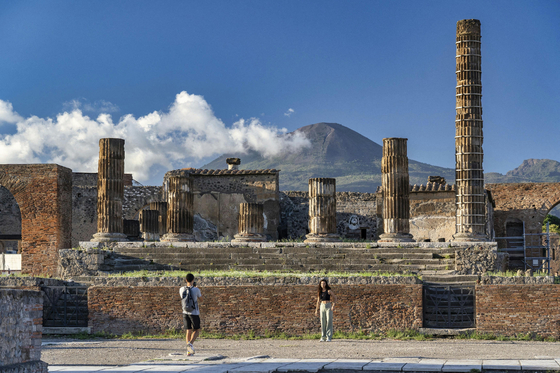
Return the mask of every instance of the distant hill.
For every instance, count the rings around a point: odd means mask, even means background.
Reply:
[[[299,128],[295,132],[302,132],[311,141],[311,147],[301,149],[292,153],[287,153],[271,158],[264,158],[254,151],[246,154],[224,154],[201,168],[210,169],[221,169],[226,167],[226,157],[241,157],[241,169],[280,169],[280,190],[308,190],[308,178],[319,177],[333,177],[337,179],[337,191],[374,192],[381,183],[381,170],[382,146],[354,131],[342,125],[334,123],[318,123]],[[426,184],[428,176],[444,176],[449,183],[454,183],[454,169],[434,166],[409,159],[409,171],[411,184]]]
[[[504,175],[497,173],[485,173],[485,183],[512,183],[535,182],[560,182],[560,162],[547,159],[526,159],[520,166],[513,170],[509,171]]]

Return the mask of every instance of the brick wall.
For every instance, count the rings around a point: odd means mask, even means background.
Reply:
[[[534,333],[544,336],[560,337],[560,285],[538,285],[533,284],[529,285],[480,285],[476,287],[476,318],[477,332],[489,332],[504,335],[513,335],[519,333]]]
[[[319,319],[314,314],[316,298],[316,286],[253,286],[217,286],[200,288],[204,298],[200,305],[202,326],[205,331],[229,334],[243,333],[252,330],[257,334],[263,334],[267,331],[299,335],[305,333],[317,333],[320,329]],[[178,287],[119,287],[95,286],[88,289],[89,324],[93,332],[104,331],[117,334],[140,331],[161,332],[170,328],[182,328],[182,318]],[[361,329],[374,330],[403,329],[407,328],[416,329],[422,326],[422,285],[342,285],[333,287],[339,300],[335,307],[334,326],[336,330],[348,331]]]
[[[43,274],[56,275],[56,271],[58,259],[58,250],[70,247],[71,241],[72,207],[72,173],[70,169],[53,164],[28,164],[26,165],[0,165],[0,184],[10,191],[19,205],[22,221],[22,272],[30,274]]]
[[[43,300],[41,292],[37,291],[6,289],[0,289],[0,313],[1,317],[0,330],[0,367],[15,364],[27,363],[27,362],[40,360],[41,354],[42,323],[43,307]]]

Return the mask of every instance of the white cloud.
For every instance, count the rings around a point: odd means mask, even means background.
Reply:
[[[86,107],[79,101],[71,102],[68,110],[59,114],[54,118],[41,118],[34,116],[23,118],[13,110],[11,103],[0,100],[0,121],[17,124],[17,132],[12,135],[0,135],[0,151],[3,163],[56,163],[70,168],[75,171],[97,172],[98,144],[100,138],[116,137],[125,139],[125,169],[141,182],[149,181],[157,168],[169,170],[189,166],[191,162],[226,153],[242,153],[252,149],[266,156],[273,156],[283,151],[291,151],[309,145],[309,141],[300,134],[285,136],[287,130],[264,125],[256,118],[237,120],[230,128],[214,115],[210,105],[200,96],[183,92],[179,93],[167,112],[153,112],[138,118],[128,113],[115,123],[110,114],[103,113],[94,118],[84,114]]]
[[[283,114],[288,117],[289,117],[295,112],[294,109],[290,108],[287,110],[288,111]]]
[[[117,112],[120,110],[118,106],[108,101],[103,100],[99,100],[92,102],[84,98],[76,99],[63,103],[63,110],[68,111],[79,109],[83,112],[87,112],[99,114],[102,113],[112,113]]]

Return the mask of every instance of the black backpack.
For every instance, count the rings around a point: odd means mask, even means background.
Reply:
[[[186,287],[186,289],[183,293],[181,302],[183,311],[186,312],[190,313],[196,310],[196,305],[194,300],[191,294],[191,287]]]

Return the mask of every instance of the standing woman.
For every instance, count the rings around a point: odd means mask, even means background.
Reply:
[[[334,305],[336,301],[336,297],[328,284],[327,279],[322,279],[318,287],[318,295],[316,308],[315,315],[317,315],[320,308],[321,333],[321,337],[320,342],[330,342],[332,338],[333,334],[333,315]]]

